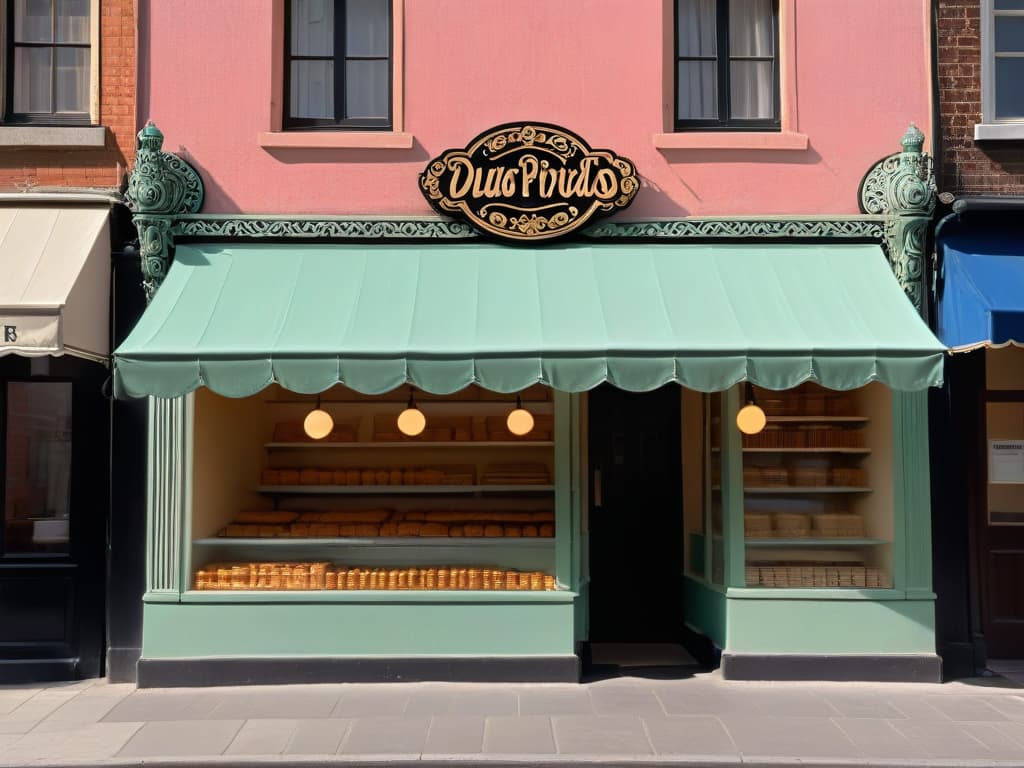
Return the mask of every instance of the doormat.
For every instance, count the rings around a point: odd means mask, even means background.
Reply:
[[[1001,660],[987,659],[987,669],[1015,683],[1024,685],[1024,660]]]
[[[671,643],[591,643],[590,648],[590,660],[592,665],[628,667],[652,667],[697,666],[697,662],[682,645]]]

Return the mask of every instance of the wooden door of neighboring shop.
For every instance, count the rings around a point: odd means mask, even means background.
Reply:
[[[679,641],[683,633],[683,533],[680,449],[680,400],[678,387],[671,385],[649,393],[630,393],[605,384],[589,393],[589,453],[591,480],[589,525],[590,537],[590,641],[595,642],[658,642]]]
[[[32,377],[28,360],[12,359],[0,362],[0,482],[0,511],[0,683],[27,682],[95,677],[102,673],[106,536],[109,487],[109,411],[101,390],[106,371],[100,365],[72,359],[48,359],[49,375]]]
[[[981,416],[984,437],[980,465],[983,482],[979,484],[982,496],[977,531],[982,626],[990,659],[1024,659],[1024,349],[1010,348],[986,351],[986,387]]]

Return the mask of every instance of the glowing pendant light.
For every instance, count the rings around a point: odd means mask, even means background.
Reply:
[[[334,427],[334,423],[333,419],[329,413],[321,408],[320,398],[318,394],[316,408],[308,413],[303,422],[303,427],[305,432],[311,439],[318,440],[322,439],[330,434]]]
[[[533,415],[527,410],[522,407],[521,397],[517,395],[516,400],[516,407],[508,415],[506,423],[509,431],[516,436],[524,436],[532,431],[535,423]]]
[[[736,419],[737,428],[743,433],[749,435],[758,434],[765,428],[767,421],[766,415],[762,408],[756,404],[751,384],[747,381],[746,388],[747,403],[738,411]]]
[[[405,435],[412,437],[419,435],[424,431],[426,424],[426,418],[422,411],[417,408],[411,389],[406,409],[401,412],[397,419],[397,425],[400,432]]]

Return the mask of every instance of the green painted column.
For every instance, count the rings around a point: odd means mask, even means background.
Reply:
[[[574,533],[572,508],[573,462],[572,456],[574,423],[572,402],[569,393],[554,391],[555,429],[554,461],[556,540],[555,576],[559,582],[572,588],[575,583],[572,554]]]
[[[184,557],[191,497],[192,417],[191,398],[149,398],[149,411],[147,471],[147,533],[146,600],[150,602],[179,602],[182,590],[188,586],[188,558]]]
[[[744,501],[743,478],[742,436],[736,425],[736,418],[740,405],[740,387],[733,387],[722,393],[722,463],[721,472],[723,532],[725,569],[725,586],[730,587],[745,587],[745,550],[743,509]]]
[[[893,391],[894,508],[897,537],[894,561],[894,586],[905,588],[908,599],[934,599],[932,588],[930,473],[928,434],[928,392],[901,392]]]

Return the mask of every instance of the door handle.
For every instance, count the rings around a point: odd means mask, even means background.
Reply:
[[[596,509],[602,507],[602,491],[601,470],[598,468],[593,471],[593,505]]]

